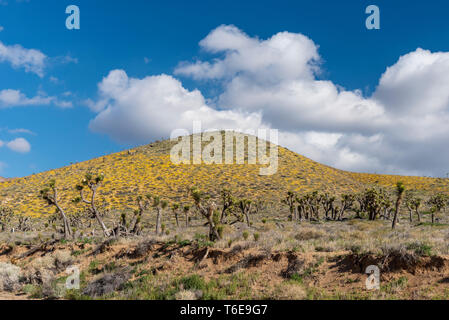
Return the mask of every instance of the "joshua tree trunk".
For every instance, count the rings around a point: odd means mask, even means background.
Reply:
[[[216,227],[213,221],[212,216],[213,215],[209,215],[208,218],[208,223],[210,228],[209,233],[209,240],[212,241],[220,240],[220,237]]]
[[[103,221],[100,214],[95,205],[94,200],[94,193],[93,192],[91,205],[95,216],[102,229],[103,233],[105,237],[109,237],[110,235],[110,233]]]
[[[143,210],[141,209],[135,216],[133,221],[131,225],[133,225],[133,227],[131,231],[131,233],[136,235],[140,234],[141,230],[140,224],[141,222],[141,218],[143,214]]]
[[[248,212],[245,212],[245,216],[248,227],[252,226],[251,225],[251,224]],[[296,219],[296,216],[295,217]]]
[[[179,220],[178,213],[179,212],[175,211],[175,215],[176,223],[177,227],[179,227]]]
[[[300,223],[302,220],[302,207],[298,206],[297,209],[298,214],[297,219]]]
[[[399,220],[398,217],[399,212],[402,200],[402,194],[399,194],[396,202],[395,211],[394,213],[392,225],[392,229],[394,229]]]
[[[415,210],[416,213],[418,222],[422,222],[421,221],[420,213],[418,209]]]
[[[92,209],[94,210],[94,214],[96,218],[102,229],[103,233],[105,237],[109,237],[110,236],[110,232],[109,231],[105,225],[99,213],[96,209]]]
[[[189,216],[187,212],[185,214],[185,223],[187,229],[189,226]]]
[[[91,187],[92,192],[91,199],[92,200],[88,201],[84,198],[83,192],[81,189],[81,197],[83,201],[91,206],[91,210],[93,214],[98,222],[102,230],[105,237],[109,237],[110,236],[110,232],[104,223],[99,212],[96,207],[95,202],[96,193],[97,189],[95,185]]]
[[[412,211],[413,210],[409,209],[409,218],[410,222],[413,222],[412,215]]]
[[[67,239],[72,238],[72,231],[66,215],[62,208],[61,208],[57,202],[56,200],[55,203],[55,204],[61,215],[63,219],[64,231],[64,238]]]
[[[131,232],[132,233],[136,235],[140,234],[141,230],[140,225],[140,217],[138,217]]]
[[[157,208],[156,226],[156,235],[160,235],[161,231],[161,209],[159,208]]]

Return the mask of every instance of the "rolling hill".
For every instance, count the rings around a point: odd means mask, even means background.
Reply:
[[[54,211],[38,197],[39,191],[51,179],[55,179],[58,185],[60,201],[69,213],[79,210],[71,201],[77,194],[75,187],[83,178],[87,172],[96,173],[102,172],[105,176],[105,180],[99,193],[105,209],[120,211],[135,210],[135,199],[137,195],[150,193],[159,195],[164,199],[180,202],[192,202],[187,196],[188,187],[196,186],[216,197],[223,187],[230,189],[235,195],[277,204],[287,191],[307,192],[315,190],[326,191],[337,194],[359,191],[370,185],[376,184],[386,187],[392,187],[399,181],[403,181],[409,189],[416,189],[424,192],[449,190],[449,179],[445,179],[353,173],[335,169],[311,160],[285,148],[279,147],[279,166],[276,174],[269,176],[259,176],[260,165],[226,165],[175,165],[170,160],[170,151],[175,142],[166,139],[133,149],[108,155],[98,158],[26,177],[13,179],[0,182],[0,204],[12,208],[17,213],[37,216]]]

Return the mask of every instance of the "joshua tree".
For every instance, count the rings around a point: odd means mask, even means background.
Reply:
[[[0,207],[0,224],[1,230],[2,232],[6,230],[6,229],[9,225],[14,214],[12,210],[8,208],[4,207]]]
[[[435,215],[442,211],[446,207],[448,198],[446,195],[440,193],[433,196],[429,199],[427,203],[431,208],[430,208],[432,223],[433,225],[435,222]]]
[[[186,228],[190,227],[189,226],[189,213],[191,206],[189,205],[184,205],[183,210],[185,216],[185,220]]]
[[[294,192],[290,191],[288,191],[286,198],[282,200],[282,204],[283,203],[289,206],[290,213],[289,220],[296,220],[296,209],[295,205],[296,197]]]
[[[367,212],[367,204],[365,194],[364,192],[360,192],[362,193],[357,193],[355,196],[355,200],[357,201],[358,205],[358,207],[355,207],[354,210],[356,213],[356,218],[360,219],[362,218],[362,214]]]
[[[146,197],[147,199],[139,195],[136,200],[138,207],[138,209],[134,211],[134,216],[132,224],[131,222],[132,230],[131,228],[131,233],[137,235],[141,233],[141,220],[144,212],[148,209],[149,205],[148,196]]]
[[[341,207],[339,211],[338,218],[338,220],[342,221],[343,219],[344,214],[347,210],[351,210],[353,206],[355,199],[354,195],[348,194],[343,194],[341,200]]]
[[[317,191],[315,191],[311,193],[307,196],[310,212],[309,220],[315,219],[318,220],[320,219],[319,214],[320,206],[321,202],[321,198]]]
[[[301,222],[303,217],[303,213],[305,217],[306,206],[306,202],[304,198],[305,197],[296,197],[295,202],[296,200],[297,205],[296,208],[297,216],[297,220]]]
[[[418,222],[420,222],[420,216],[419,209],[421,205],[422,199],[416,196],[412,193],[411,192],[407,192],[406,194],[404,203],[409,211],[409,218],[410,222],[413,222],[413,212],[415,212],[417,216]]]
[[[402,201],[403,196],[405,189],[405,187],[403,183],[402,182],[398,182],[396,186],[396,193],[397,197],[396,202],[394,215],[392,223],[392,229],[394,229],[396,225],[400,208]]]
[[[329,215],[334,209],[334,203],[336,199],[335,197],[331,196],[328,193],[324,193],[321,197],[321,201],[324,211],[325,217],[323,217],[327,220],[329,219]]]
[[[382,208],[383,214],[381,215],[385,220],[389,220],[391,216],[391,213],[394,212],[393,203],[389,195],[382,189],[381,189],[379,194],[380,196],[380,204]],[[399,217],[396,219],[399,220]]]
[[[224,218],[227,216],[228,212],[235,203],[235,200],[231,193],[228,189],[224,189],[221,191],[222,209],[220,217],[220,223],[222,223],[224,222]]]
[[[55,180],[50,180],[47,186],[40,190],[40,197],[48,203],[48,205],[55,206],[56,208],[56,212],[60,214],[63,222],[64,234],[64,239],[69,239],[73,237],[72,232],[69,221],[64,211],[59,203],[58,197],[58,193]]]
[[[101,186],[101,184],[104,179],[104,175],[100,174],[95,177],[91,174],[87,173],[81,183],[76,186],[76,188],[80,193],[80,197],[75,198],[73,202],[82,202],[89,205],[89,210],[91,214],[98,222],[102,230],[105,237],[110,237],[111,233],[104,223],[100,213],[96,205],[96,198],[98,190]],[[91,192],[90,196],[90,200],[85,199],[84,190],[85,186],[89,188]]]
[[[176,222],[176,226],[179,227],[179,219],[178,214],[179,216],[179,210],[178,212],[180,205],[177,203],[173,203],[175,204],[172,204],[171,208],[175,216]]]
[[[251,225],[249,217],[249,215],[251,212],[253,203],[251,200],[245,199],[240,199],[238,202],[238,206],[241,211],[241,213],[245,216],[248,227],[252,226]]]
[[[162,229],[161,220],[163,212],[167,207],[168,206],[168,202],[164,200],[160,200],[160,196],[152,196],[148,195],[147,198],[152,198],[153,202],[152,203],[152,207],[156,209],[157,213],[156,218],[156,235],[161,235],[162,233]]]
[[[209,199],[210,197],[194,187],[191,192],[196,207],[200,213],[207,221],[206,225],[209,225],[209,240],[212,241],[219,240],[221,239],[220,235],[218,231],[218,225],[214,219],[215,203]]]
[[[418,222],[421,222],[421,218],[419,210],[422,202],[422,199],[418,197],[416,197],[412,202],[412,208],[414,209],[417,216]]]
[[[122,213],[120,216],[120,219],[118,225],[113,230],[113,234],[117,237],[122,235],[123,234],[127,235],[130,227],[130,223],[127,220],[127,215],[126,213]]]
[[[19,219],[18,227],[17,225],[17,230],[25,232],[26,231],[30,231],[32,230],[32,226],[31,219],[29,216],[20,215],[18,221]]]
[[[363,197],[363,201],[362,199],[359,198],[359,202],[362,200],[363,206],[367,212],[368,214],[368,218],[371,222],[372,221],[376,220],[379,215],[384,207],[383,205],[384,203],[384,195],[383,191],[372,188],[365,191]]]

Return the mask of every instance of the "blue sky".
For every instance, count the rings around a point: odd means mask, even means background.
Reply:
[[[445,176],[449,154],[442,152],[448,137],[443,124],[433,118],[445,119],[449,104],[443,92],[448,79],[436,71],[446,69],[446,55],[436,58],[435,53],[449,53],[448,1],[354,1],[147,1],[110,1],[0,0],[0,43],[14,54],[13,45],[20,45],[23,50],[35,49],[46,57],[42,63],[35,65],[13,64],[11,54],[5,59],[0,51],[0,90],[20,91],[23,102],[0,106],[0,175],[10,177],[23,176],[95,157],[161,138],[168,138],[170,129],[176,129],[178,115],[170,109],[194,109],[204,104],[213,110],[233,112],[235,125],[225,121],[224,125],[237,126],[251,117],[255,123],[281,130],[280,143],[311,158],[343,169],[362,171]],[[290,40],[299,45],[290,54],[301,56],[305,50],[316,50],[319,57],[319,71],[305,77],[303,69],[292,75],[277,73],[273,78],[267,62],[255,71],[245,67],[251,50],[238,48],[239,56],[232,58],[231,46],[219,51],[214,44],[199,45],[201,40],[212,34],[210,39],[220,41],[225,33],[255,44],[255,49],[264,41],[283,31],[293,35],[303,35],[314,44],[302,44],[301,39]],[[290,86],[305,84],[325,93],[320,81],[326,81],[339,90],[339,97],[324,99],[318,107],[286,102],[284,111],[296,119],[289,124],[269,103],[256,110],[253,101],[244,88],[252,87],[255,92],[281,92]],[[407,118],[411,111],[398,106],[407,103],[408,90],[422,88],[422,100],[428,102],[429,96],[436,97],[433,105],[409,106],[414,110],[429,108],[434,117],[424,124],[408,125],[425,117],[417,111],[415,118]],[[195,96],[190,103],[173,106],[146,105],[146,99],[165,101],[161,91],[171,96],[180,88]],[[351,104],[356,98],[345,98],[345,92],[357,95],[356,105],[366,105],[367,111],[355,119],[339,119],[341,105]],[[130,93],[133,79],[140,83],[141,99],[121,100],[126,92],[102,79],[114,80],[118,77],[127,83]],[[381,13],[381,30],[367,30],[365,26],[365,9],[370,3],[379,6]],[[72,4],[79,6],[81,13],[81,30],[68,30],[65,26],[65,8]],[[155,129],[133,131],[136,114],[124,116],[128,103],[142,104],[132,112],[143,112],[147,125]],[[200,63],[202,67],[219,62],[219,67],[235,70],[217,75],[200,73],[187,67]],[[122,111],[115,113],[124,117],[92,121],[105,112],[104,103]],[[430,68],[424,73],[411,73],[412,82],[398,82],[403,70],[416,70],[415,65]],[[387,67],[396,66],[395,74],[386,80],[380,91],[376,90]],[[318,123],[307,112],[318,109],[324,104],[329,105],[319,113],[327,119]],[[313,100],[306,89],[291,97],[293,101]],[[219,113],[203,121],[220,127],[218,120],[230,114]],[[277,79],[275,83],[257,83],[263,77]],[[269,97],[274,105],[283,107],[284,101]],[[156,109],[167,115],[161,118],[151,116]],[[274,64],[278,63],[287,52],[280,52]],[[236,89],[229,84],[243,82],[242,87]],[[174,127],[160,125],[161,121],[172,122]],[[127,122],[119,129],[116,124],[122,119]],[[406,56],[404,66],[398,63],[401,56]],[[438,149],[440,160],[430,154]],[[102,93],[98,86],[101,82],[107,88]],[[402,121],[399,127],[393,123],[398,117]],[[429,135],[429,128],[441,128]],[[317,57],[312,52],[306,62]],[[279,38],[290,39],[284,33]],[[426,52],[416,52],[420,47]],[[164,79],[155,77],[166,74]],[[258,121],[256,114],[263,115]]]

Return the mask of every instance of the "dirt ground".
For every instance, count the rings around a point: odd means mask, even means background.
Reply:
[[[383,255],[369,254],[358,254],[350,251],[330,252],[316,252],[272,251],[259,247],[253,241],[242,242],[225,249],[202,247],[196,243],[176,242],[166,242],[148,238],[142,239],[107,242],[102,244],[76,243],[53,243],[37,246],[15,246],[9,251],[4,245],[0,255],[0,262],[11,263],[20,267],[26,274],[32,268],[36,268],[36,262],[63,252],[70,253],[70,265],[75,265],[81,270],[83,277],[79,295],[63,295],[51,298],[66,299],[74,299],[82,297],[83,287],[106,275],[115,275],[125,269],[130,271],[126,283],[103,296],[95,296],[101,299],[177,299],[186,294],[189,299],[199,298],[220,299],[286,299],[290,300],[319,299],[449,299],[449,258],[445,256],[420,256],[407,252],[393,250]],[[32,281],[16,292],[0,292],[0,300],[15,300],[32,298],[45,299],[45,294],[36,295],[36,288],[46,283],[38,279],[36,283]],[[367,290],[365,282],[368,276],[365,271],[370,264],[380,268],[380,290]],[[64,269],[40,263],[40,268],[53,270],[52,282],[57,282],[67,276]],[[193,275],[197,276],[196,281],[200,284],[191,284]],[[195,291],[202,291],[199,296],[191,295]],[[44,270],[39,270],[38,274],[44,274]],[[34,291],[29,289],[33,285]]]

